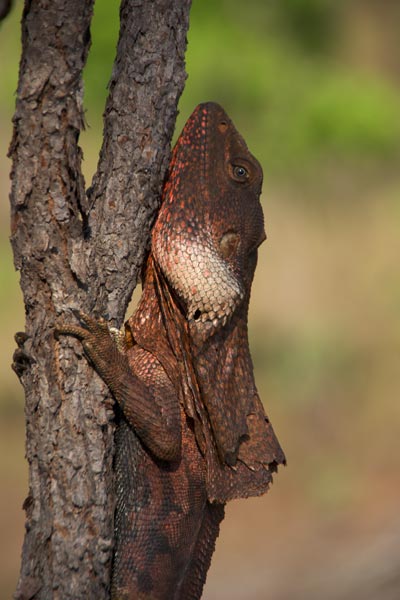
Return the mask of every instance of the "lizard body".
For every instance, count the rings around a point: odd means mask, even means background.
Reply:
[[[66,325],[58,328],[58,333],[74,335],[81,339],[86,353],[116,398],[120,413],[116,436],[115,472],[116,476],[115,547],[111,595],[113,599],[192,600],[200,598],[226,504],[229,499],[262,494],[267,490],[274,471],[285,459],[256,391],[247,335],[247,312],[258,247],[265,238],[262,210],[259,200],[263,172],[223,109],[213,102],[197,106],[175,146],[163,194],[163,202],[152,232],[152,246],[146,267],[142,298],[135,313],[126,323],[122,348],[116,344],[105,323],[81,314],[84,328]]]

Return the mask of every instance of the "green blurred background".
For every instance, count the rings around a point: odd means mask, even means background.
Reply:
[[[259,390],[288,458],[288,467],[280,471],[268,496],[229,505],[204,595],[205,599],[387,599],[400,597],[400,519],[398,515],[400,484],[399,426],[400,422],[400,283],[399,278],[400,226],[400,55],[398,41],[400,6],[397,0],[270,0],[194,0],[187,56],[188,82],[181,100],[177,132],[198,102],[213,99],[223,105],[264,167],[265,177],[263,201],[268,239],[261,249],[251,305],[250,334]],[[10,163],[5,156],[10,137],[18,69],[21,3],[17,1],[12,13],[0,27],[0,133],[2,146],[0,160],[0,253],[0,329],[2,333],[0,364],[0,531],[0,598],[10,598],[17,576],[24,521],[21,505],[27,492],[27,469],[24,459],[23,393],[10,367],[14,332],[24,328],[24,311],[9,244],[8,192]],[[93,44],[85,74],[87,128],[81,137],[87,186],[95,168],[102,132],[102,115],[118,30],[118,2],[97,0],[92,32]]]

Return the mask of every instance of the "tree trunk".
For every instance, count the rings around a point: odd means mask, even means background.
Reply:
[[[27,515],[20,579],[16,599],[108,598],[112,549],[114,500],[112,467],[113,443],[113,413],[107,389],[83,358],[79,342],[65,337],[56,342],[53,332],[56,321],[72,322],[75,307],[105,317],[119,327],[137,280],[148,243],[150,228],[159,204],[160,192],[168,161],[177,105],[185,80],[184,57],[190,0],[124,0],[121,7],[121,31],[105,115],[104,141],[96,174],[87,199],[81,171],[81,152],[77,142],[83,124],[82,71],[90,44],[90,25],[94,0],[26,0],[22,21],[22,53],[13,138],[9,154],[12,158],[11,226],[15,265],[20,272],[26,312],[26,335],[19,335],[15,366],[25,390],[27,435],[26,452],[30,470],[29,493],[24,505]]]

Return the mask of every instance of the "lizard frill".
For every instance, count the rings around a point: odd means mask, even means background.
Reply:
[[[267,488],[278,465],[285,462],[285,458],[261,403],[254,383],[253,368],[248,345],[247,316],[251,285],[257,260],[257,247],[265,238],[262,210],[259,200],[262,181],[262,169],[221,107],[209,102],[197,108],[187,123],[174,150],[161,209],[153,230],[152,249],[147,266],[142,299],[136,313],[126,324],[130,339],[151,354],[160,362],[177,392],[177,399],[193,422],[197,442],[206,462],[206,480],[208,501],[223,503],[230,499],[262,494]],[[157,336],[149,322],[157,324]]]

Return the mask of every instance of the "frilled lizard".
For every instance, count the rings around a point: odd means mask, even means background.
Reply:
[[[105,323],[80,314],[84,327],[61,325],[57,333],[74,335],[81,340],[86,354],[115,397],[121,412],[116,434],[115,474],[116,479],[115,547],[111,597],[115,599],[192,600],[200,598],[226,504],[229,499],[258,495],[266,492],[278,465],[286,461],[257,393],[248,343],[247,318],[250,290],[257,259],[257,248],[265,238],[262,209],[259,200],[262,182],[262,169],[222,108],[213,102],[198,106],[189,119],[175,146],[163,194],[163,202],[152,232],[151,250],[146,266],[142,297],[135,313],[125,324],[125,334],[117,340]]]

